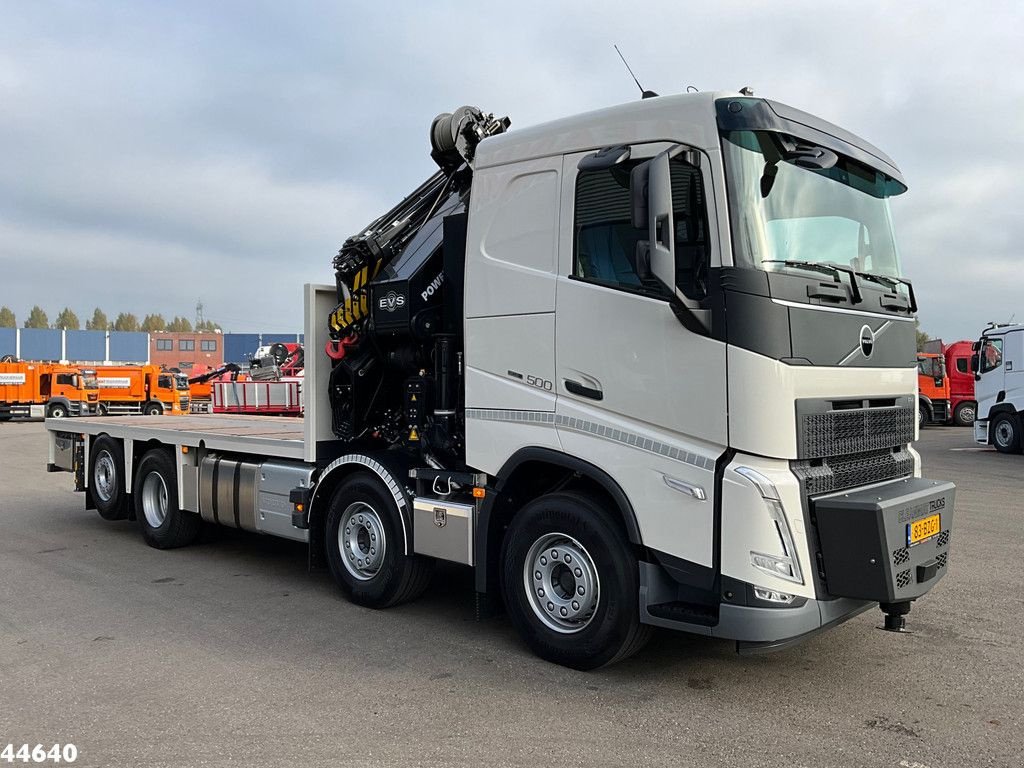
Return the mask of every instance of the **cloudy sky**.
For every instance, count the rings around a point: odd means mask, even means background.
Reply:
[[[84,319],[97,304],[107,311],[193,315],[197,298],[226,330],[294,331],[302,327],[301,284],[331,281],[330,260],[344,238],[390,207],[433,171],[426,141],[433,115],[466,103],[511,116],[514,128],[636,98],[636,90],[611,47],[618,42],[645,86],[660,93],[746,86],[842,125],[885,149],[900,164],[912,190],[894,204],[904,267],[917,286],[924,330],[947,339],[973,337],[988,320],[1024,319],[1024,182],[1024,60],[1022,3],[949,4],[863,1],[830,8],[821,1],[613,3],[592,1],[495,4],[460,2],[216,2],[0,0],[0,303],[13,307],[21,323],[35,302],[54,315],[68,304]]]

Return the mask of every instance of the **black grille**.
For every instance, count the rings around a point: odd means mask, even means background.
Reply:
[[[947,530],[940,532],[936,540],[936,545],[938,549],[947,545],[949,541],[950,531]]]
[[[867,484],[905,477],[912,475],[914,464],[912,455],[904,448],[897,450],[879,450],[851,456],[837,456],[814,461],[797,461],[792,463],[793,470],[803,486],[805,493],[810,496],[842,490]]]
[[[898,566],[902,565],[908,562],[910,558],[908,547],[903,547],[892,552],[893,565]]]
[[[907,444],[914,439],[915,413],[912,408],[897,406],[891,407],[834,410],[803,415],[798,432],[800,457],[809,459],[861,453]]]
[[[911,570],[907,569],[898,573],[896,579],[896,586],[898,590],[906,587],[911,583]]]

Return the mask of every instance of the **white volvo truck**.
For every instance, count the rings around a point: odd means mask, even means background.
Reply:
[[[971,364],[976,379],[975,392],[978,405],[974,425],[975,441],[983,445],[994,445],[1001,453],[1021,453],[1024,448],[1024,325],[994,324],[983,332],[979,341],[974,343]]]
[[[305,288],[307,408],[303,420],[229,416],[50,421],[50,470],[73,470],[88,507],[111,519],[135,518],[147,543],[165,549],[191,543],[203,521],[308,542],[311,568],[326,566],[351,600],[380,608],[415,598],[425,589],[437,559],[471,566],[480,596],[501,596],[512,622],[532,649],[546,659],[586,670],[614,662],[640,649],[654,625],[736,641],[741,652],[780,648],[880,604],[888,629],[902,629],[906,612],[946,573],[954,494],[952,483],[922,478],[916,439],[915,297],[900,269],[888,201],[906,187],[889,157],[865,141],[807,113],[744,93],[703,93],[652,98],[508,133],[509,122],[467,107],[438,117],[431,127],[432,156],[441,170],[397,206],[344,243],[334,262],[335,284]]]

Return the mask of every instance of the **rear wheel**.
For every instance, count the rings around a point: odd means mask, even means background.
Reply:
[[[91,446],[90,457],[89,480],[93,501],[101,517],[107,520],[120,520],[128,517],[128,510],[123,473],[124,463],[123,449],[120,443],[109,436],[104,435],[97,438]]]
[[[200,532],[201,522],[199,515],[179,509],[175,467],[172,457],[163,449],[150,450],[142,459],[135,474],[133,496],[134,508],[144,540],[151,546],[161,549],[173,548],[187,545],[193,542]]]
[[[158,402],[150,402],[145,405],[143,411],[144,415],[162,415],[164,411],[162,404]]]
[[[512,622],[535,654],[549,661],[582,670],[592,669],[619,661],[637,652],[650,639],[651,627],[639,623],[639,565],[622,531],[598,503],[586,496],[567,492],[540,497],[526,506],[514,518],[504,541],[501,569],[503,597]]]
[[[974,424],[976,405],[972,402],[963,402],[958,405],[954,412],[954,423],[959,426],[970,426]]]
[[[66,418],[68,415],[68,407],[60,403],[53,403],[48,406],[46,413],[47,417],[52,418]]]
[[[427,588],[435,561],[421,556],[403,554],[404,540],[400,512],[391,495],[377,477],[360,471],[348,478],[336,491],[327,514],[325,536],[328,564],[333,577],[348,597],[355,603],[376,608],[387,607],[416,598]]]
[[[1009,454],[1020,453],[1022,445],[1020,419],[1014,414],[1003,413],[996,416],[991,427],[992,433],[992,441],[998,451]]]

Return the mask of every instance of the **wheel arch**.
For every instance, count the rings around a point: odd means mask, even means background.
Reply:
[[[494,488],[487,496],[478,513],[475,547],[476,573],[476,588],[478,592],[491,592],[497,589],[498,554],[506,527],[520,508],[530,501],[548,492],[570,489],[582,491],[608,503],[609,511],[620,525],[630,543],[639,547],[643,545],[640,529],[633,506],[619,484],[604,470],[579,458],[551,449],[536,447],[527,447],[516,451],[499,470]]]
[[[318,478],[308,505],[309,546],[310,568],[323,567],[326,563],[323,547],[324,543],[323,529],[327,514],[327,506],[335,490],[351,475],[360,471],[369,471],[382,481],[398,507],[403,529],[403,554],[413,555],[411,510],[412,504],[408,488],[398,479],[407,475],[409,467],[403,457],[377,454],[345,454],[334,460],[323,469]]]

